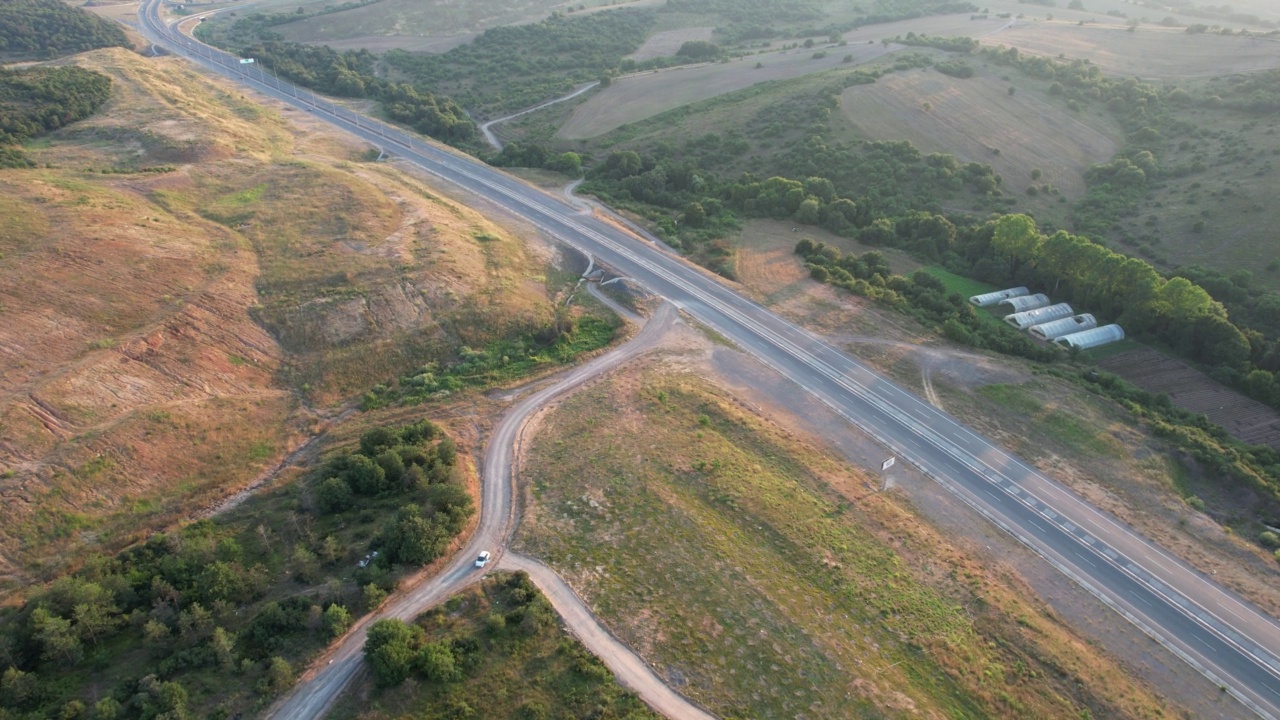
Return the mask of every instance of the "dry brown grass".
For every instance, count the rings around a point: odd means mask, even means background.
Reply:
[[[1034,54],[1055,57],[1062,53],[1069,58],[1087,58],[1106,73],[1160,79],[1181,79],[1211,77],[1280,67],[1280,38],[1228,36],[1210,33],[1189,35],[1180,28],[1166,28],[1144,25],[1135,33],[1129,33],[1122,25],[1080,24],[1056,21],[1016,27],[985,39],[984,44],[1012,46]]]
[[[650,36],[640,48],[629,57],[639,62],[661,57],[673,56],[677,53],[684,43],[692,41],[711,41],[714,27],[691,27],[657,32]]]
[[[687,372],[653,367],[623,371],[564,403],[539,431],[527,465],[533,500],[520,531],[523,543],[557,567],[607,624],[670,681],[717,713],[755,717],[1079,717],[1085,707],[1096,717],[1163,717],[1172,713],[1167,705],[1054,619],[1009,569],[986,567],[976,555],[933,530],[890,495],[868,496],[873,483],[823,449],[782,430],[705,380],[706,367]]]
[[[510,233],[390,165],[356,162],[364,148],[298,112],[284,116],[175,59],[145,59],[128,52],[108,49],[65,60],[106,72],[114,79],[112,98],[98,115],[33,144],[29,151],[41,169],[0,171],[0,442],[0,586],[5,590],[56,574],[91,550],[111,550],[187,516],[252,483],[308,435],[314,425],[369,387],[467,343],[480,345],[495,334],[545,320],[552,313],[541,259]],[[158,166],[173,168],[146,174],[136,170]]]
[[[908,140],[923,152],[951,153],[963,162],[991,164],[1004,180],[1005,189],[1023,194],[1030,184],[1052,184],[1072,198],[1085,192],[1083,173],[1090,166],[1108,161],[1120,146],[1122,132],[1115,122],[1101,117],[1078,118],[1044,96],[1025,90],[1008,95],[1009,83],[985,71],[970,79],[957,79],[930,69],[891,73],[873,84],[849,88],[842,96],[843,119],[867,137],[879,141]],[[1043,177],[1036,181],[1031,178],[1032,169],[1042,170]]]

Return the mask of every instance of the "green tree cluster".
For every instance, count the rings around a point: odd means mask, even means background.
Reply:
[[[66,66],[13,71],[0,68],[0,167],[28,167],[32,165],[18,147],[3,147],[16,144],[86,118],[95,113],[110,96],[111,79],[99,73],[74,66]]]
[[[412,53],[396,50],[384,55],[387,66],[411,79],[415,85],[451,95],[477,114],[485,117],[520,110],[569,92],[574,86],[599,79],[603,75],[613,75],[638,69],[673,64],[670,59],[644,64],[625,58],[638,49],[654,26],[655,14],[647,10],[623,9],[580,15],[555,14],[541,22],[498,27],[487,30],[471,42],[442,54]]]
[[[0,55],[38,59],[48,59],[108,47],[130,47],[129,42],[120,25],[58,0],[4,0],[0,5]]]
[[[307,88],[341,97],[374,99],[379,102],[389,119],[412,127],[418,132],[454,145],[466,146],[477,138],[477,128],[464,110],[451,99],[415,87],[406,83],[392,81],[378,74],[376,57],[366,50],[340,52],[326,46],[313,46],[274,40],[270,40],[239,51],[244,57],[252,57],[285,79]]]
[[[439,686],[461,681],[477,667],[484,651],[480,636],[461,636],[449,641],[429,641],[421,626],[394,619],[384,619],[374,623],[368,632],[364,653],[378,686],[394,687],[417,675],[430,685]],[[510,637],[532,637],[555,624],[555,615],[549,604],[524,573],[514,573],[503,583],[502,599],[510,608],[502,617],[502,623],[489,623],[489,644]]]
[[[976,347],[1046,362],[1052,362],[1058,356],[1054,350],[1036,344],[1020,333],[1006,326],[983,321],[966,299],[955,293],[948,293],[940,280],[924,271],[918,271],[907,277],[893,274],[887,261],[879,251],[870,251],[861,255],[843,254],[837,249],[825,244],[803,239],[796,245],[795,252],[805,259],[813,279],[835,285],[860,296],[869,298],[935,327],[953,341]]]

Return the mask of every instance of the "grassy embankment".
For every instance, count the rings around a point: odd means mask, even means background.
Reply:
[[[658,718],[642,702],[619,686],[606,667],[552,620],[541,594],[519,576],[501,573],[488,576],[478,585],[451,598],[445,604],[418,617],[414,623],[424,631],[423,643],[448,645],[457,672],[449,681],[412,680],[392,688],[377,689],[368,674],[361,677],[329,715],[338,720],[384,720],[409,716],[429,720],[469,717],[520,720],[531,718],[588,717],[646,720]],[[547,621],[533,622],[544,613]]]
[[[951,717],[1022,716],[1049,717],[1158,717],[1171,710],[1030,602],[1016,579],[982,566],[917,520],[890,495],[872,495],[875,483],[744,412],[714,388],[690,376],[647,371],[617,377],[563,404],[534,442],[527,466],[530,501],[517,544],[560,570],[609,626],[674,684],[718,714],[773,717],[801,714],[901,717],[934,712]]]

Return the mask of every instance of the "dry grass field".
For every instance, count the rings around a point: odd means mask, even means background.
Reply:
[[[668,110],[711,98],[767,81],[794,78],[849,65],[842,62],[843,55],[852,54],[856,62],[865,62],[884,55],[890,50],[878,44],[827,49],[826,58],[815,58],[816,49],[800,49],[743,58],[728,62],[675,68],[621,78],[577,107],[569,119],[558,131],[558,136],[567,139],[585,139],[598,136],[629,123],[648,118]]]
[[[618,636],[638,651],[661,676],[718,715],[738,717],[1037,717],[1169,717],[1176,712],[1032,602],[1016,576],[982,562],[920,521],[893,495],[870,495],[874,482],[805,440],[782,430],[703,379],[705,371],[658,368],[627,370],[567,401],[543,422],[525,466],[532,497],[520,530],[522,546],[551,562]]]
[[[98,115],[29,145],[39,170],[0,170],[0,494],[0,592],[49,577],[92,550],[115,549],[248,486],[359,393],[463,343],[481,347],[494,334],[548,319],[552,312],[545,279],[547,257],[534,254],[506,231],[388,165],[360,161],[365,149],[298,112],[284,117],[174,59],[146,59],[119,49],[69,59],[113,77],[113,96]]]
[[[1226,387],[1186,364],[1155,350],[1141,349],[1108,356],[1097,363],[1100,367],[1123,378],[1149,392],[1168,394],[1175,405],[1192,412],[1201,413],[1236,437],[1249,444],[1267,445],[1280,450],[1280,412]]]
[[[1010,83],[984,71],[970,79],[957,79],[929,69],[892,73],[872,84],[847,88],[842,97],[842,118],[865,137],[879,141],[910,140],[920,151],[951,153],[964,162],[974,161],[991,165],[1003,178],[1005,189],[1023,194],[1030,184],[1053,184],[1070,198],[1084,193],[1083,171],[1092,165],[1108,162],[1121,145],[1122,132],[1114,122],[1099,116],[1082,119],[1038,92],[1019,92],[1009,96]],[[1032,180],[1032,169],[1042,170],[1043,178]]]
[[[577,107],[557,133],[558,137],[572,140],[593,138],[627,124],[648,118],[669,110],[709,99],[767,81],[790,79],[870,61],[902,48],[896,45],[885,47],[880,40],[912,32],[935,35],[988,34],[1006,25],[1008,21],[996,18],[972,21],[969,15],[946,15],[868,26],[845,34],[846,47],[821,41],[815,48],[764,52],[727,62],[664,70],[621,78]],[[825,52],[825,58],[814,58],[817,52]],[[854,58],[848,64],[843,60],[848,54]]]
[[[1087,58],[1107,73],[1151,79],[1172,80],[1211,77],[1280,67],[1280,37],[1224,36],[1210,33],[1189,35],[1181,29],[1143,26],[1135,33],[1129,33],[1122,25],[1081,25],[1056,21],[1018,26],[984,39],[984,44],[1012,46],[1029,53],[1055,57],[1062,54],[1069,58]]]
[[[539,20],[553,12],[579,8],[580,4],[592,7],[612,4],[604,0],[580,0],[576,2],[548,0],[414,0],[385,0],[374,4],[307,19],[274,28],[289,40],[327,44],[338,41],[348,45],[352,40],[397,36],[409,41],[423,39],[438,41],[457,36],[468,38],[488,28]],[[268,0],[254,5],[258,11],[288,12],[299,6],[317,9],[333,3],[280,0]]]
[[[650,36],[642,46],[629,57],[639,62],[661,57],[674,56],[684,43],[692,41],[711,41],[714,27],[692,27],[658,32]]]

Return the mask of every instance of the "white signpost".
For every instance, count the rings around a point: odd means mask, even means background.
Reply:
[[[244,58],[239,60],[239,64],[253,64],[257,61],[253,58]]]
[[[887,470],[891,467],[895,465],[896,461],[896,457],[890,457],[882,463],[882,467],[881,468],[882,472]]]

